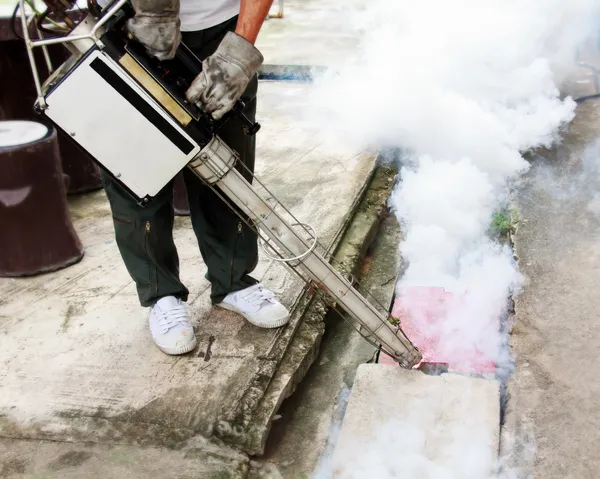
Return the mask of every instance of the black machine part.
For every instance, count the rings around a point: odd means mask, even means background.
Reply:
[[[162,85],[172,98],[197,121],[203,123],[214,135],[231,117],[236,116],[242,121],[248,135],[255,135],[260,129],[260,124],[249,119],[244,113],[246,106],[242,100],[238,100],[230,111],[219,121],[214,120],[211,116],[205,113],[197,106],[187,101],[185,94],[193,81],[202,71],[202,61],[181,41],[174,59],[161,61],[148,55],[143,45],[136,41],[126,30],[126,22],[134,13],[130,3],[123,7],[121,15],[117,15],[109,24],[108,31],[101,38],[107,52],[117,61],[126,52],[130,54],[152,77]]]

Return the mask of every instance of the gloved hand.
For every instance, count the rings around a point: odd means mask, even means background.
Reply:
[[[136,13],[134,17],[128,20],[127,29],[135,39],[145,46],[148,53],[162,61],[172,59],[181,41],[180,22],[179,16],[180,4],[179,0],[132,0],[132,4]]]
[[[215,53],[203,61],[203,70],[194,80],[186,93],[188,101],[196,103],[201,110],[211,115],[215,120],[219,120],[230,110],[245,91],[249,82],[259,69],[264,59],[261,53],[249,42],[243,37],[232,32],[228,32],[218,47]]]

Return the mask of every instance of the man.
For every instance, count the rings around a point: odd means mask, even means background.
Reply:
[[[240,97],[247,106],[245,114],[254,121],[256,110],[257,72],[264,58],[253,45],[273,0],[182,0],[181,9],[178,0],[132,0],[136,15],[128,22],[128,30],[151,54],[161,60],[172,59],[181,40],[203,61],[203,69],[186,93],[187,98],[216,119],[220,119]],[[113,214],[116,241],[125,264],[136,284],[141,306],[150,307],[149,326],[152,338],[160,350],[169,355],[183,354],[195,349],[196,341],[186,304],[189,292],[179,279],[179,260],[172,234],[174,216],[172,183],[168,184],[147,207],[140,207],[108,174],[103,174],[105,189]],[[250,276],[258,261],[257,235],[216,194],[192,173],[185,168],[184,174],[193,228],[199,244],[201,254],[208,270],[206,277],[211,283],[211,299],[214,305],[239,313],[255,326],[266,328],[281,327],[289,321],[289,312],[275,299],[273,294]],[[251,172],[255,168],[255,137],[246,134],[241,122],[235,117],[227,122],[220,133],[221,138],[240,155],[240,160]],[[253,175],[240,168],[250,182]]]

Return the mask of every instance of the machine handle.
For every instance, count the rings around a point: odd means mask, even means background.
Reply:
[[[243,123],[246,130],[247,134],[252,135],[256,134],[260,130],[261,126],[258,122],[253,122],[245,115],[244,110],[246,106],[242,100],[238,100],[234,105],[232,109],[234,114],[238,116]]]

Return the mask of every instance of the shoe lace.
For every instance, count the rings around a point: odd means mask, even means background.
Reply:
[[[271,302],[271,300],[275,297],[274,293],[266,289],[260,284],[251,288],[243,295],[240,297],[246,302],[255,306],[260,305],[267,301]]]
[[[166,311],[159,311],[158,322],[162,328],[164,334],[170,329],[178,324],[187,322],[188,318],[188,310],[187,305],[183,304],[177,306]]]

